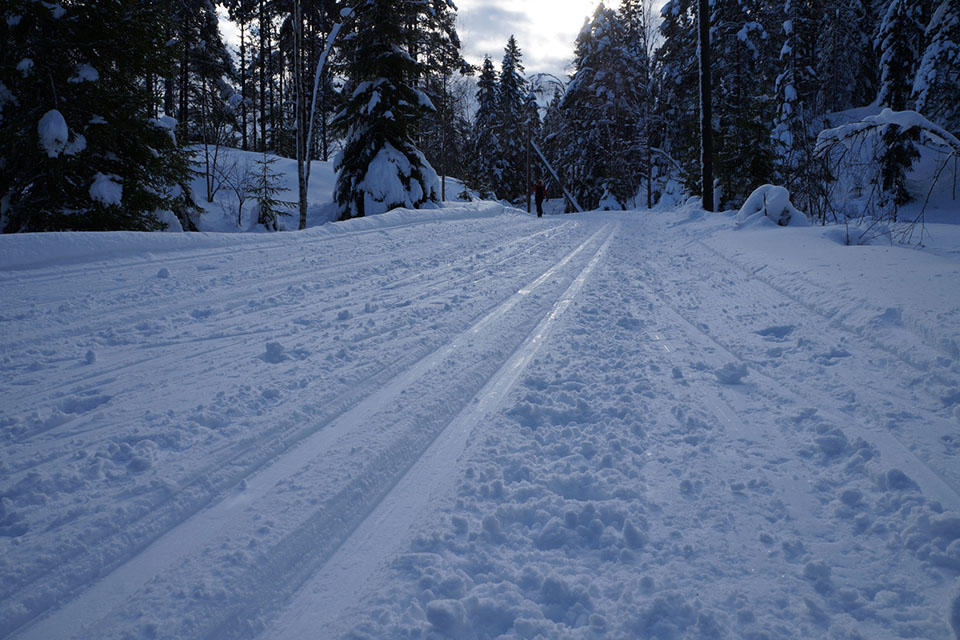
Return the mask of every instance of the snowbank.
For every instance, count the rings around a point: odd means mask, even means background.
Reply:
[[[18,269],[36,265],[67,264],[115,258],[142,259],[145,254],[155,254],[159,252],[194,251],[242,245],[261,244],[272,246],[322,237],[330,237],[424,223],[507,215],[513,210],[496,203],[480,202],[459,204],[432,210],[398,209],[381,215],[364,217],[308,229],[301,232],[280,232],[275,235],[214,233],[161,234],[142,232],[68,232],[0,235],[0,271]]]

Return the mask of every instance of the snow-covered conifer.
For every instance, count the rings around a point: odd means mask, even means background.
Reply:
[[[926,31],[929,43],[924,52],[913,86],[913,95],[916,101],[916,109],[928,118],[960,137],[960,5],[954,0],[942,0],[933,15]]]
[[[881,22],[874,44],[879,56],[880,82],[878,99],[880,104],[896,111],[902,111],[911,107],[911,96],[914,79],[919,59],[918,45],[922,36],[922,27],[920,21],[920,11],[915,0],[891,0],[886,12]]]
[[[578,35],[574,65],[576,70],[561,104],[566,126],[565,144],[571,146],[569,164],[565,168],[567,187],[584,207],[596,207],[606,192],[608,202],[616,201],[622,208],[635,193],[640,183],[644,158],[640,143],[642,106],[647,90],[642,77],[643,70],[628,50],[625,30],[616,11],[600,5]]]
[[[0,228],[7,232],[67,230],[150,230],[164,227],[157,213],[166,210],[186,211],[181,188],[188,176],[187,160],[174,135],[172,118],[153,118],[155,105],[149,77],[172,71],[173,51],[163,36],[163,17],[156,4],[139,0],[115,0],[60,4],[13,0],[8,15],[18,15],[18,20],[0,20],[0,101],[2,108],[0,159]]]
[[[817,56],[816,65],[818,84],[816,107],[820,114],[840,112],[872,101],[873,96],[868,96],[869,88],[867,66],[869,58],[866,54],[869,50],[865,34],[868,30],[865,11],[862,0],[834,0],[824,9],[817,40]]]
[[[490,58],[485,57],[477,84],[477,110],[474,118],[471,139],[472,161],[470,186],[482,194],[493,194],[495,186],[500,185],[503,179],[502,149],[500,145],[499,118],[500,97],[497,74]]]
[[[773,170],[773,151],[770,136],[771,105],[764,92],[765,79],[771,75],[771,68],[763,66],[775,58],[771,38],[764,23],[761,3],[754,0],[740,0],[736,2],[716,3],[711,14],[713,71],[715,178],[720,188],[721,204],[738,206],[760,185],[770,182]]]
[[[513,200],[525,194],[529,186],[525,184],[525,153],[527,132],[524,107],[528,94],[522,61],[522,53],[514,36],[511,35],[505,48],[501,66],[498,95],[499,99],[499,139],[503,161],[502,172],[495,187],[498,197]]]
[[[410,51],[410,43],[415,43],[425,15],[433,10],[431,0],[365,0],[355,10],[354,31],[343,39],[345,65],[343,71],[350,81],[347,87],[345,104],[334,120],[334,125],[345,136],[344,147],[336,161],[338,176],[334,194],[343,219],[381,213],[399,207],[417,208],[440,199],[439,177],[413,142],[419,119],[435,109],[429,98],[413,84],[426,68]]]
[[[659,90],[656,105],[658,120],[669,124],[664,130],[662,149],[680,164],[682,181],[688,190],[695,193],[699,188],[700,174],[699,139],[700,129],[697,109],[693,107],[698,104],[698,63],[696,54],[698,38],[697,29],[696,4],[695,0],[668,0],[661,9],[660,34],[663,40],[654,57],[654,67],[659,70]]]

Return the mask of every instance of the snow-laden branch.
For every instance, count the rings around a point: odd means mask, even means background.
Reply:
[[[874,135],[883,135],[894,126],[902,135],[912,132],[918,133],[920,139],[943,150],[949,150],[949,154],[960,156],[960,141],[952,134],[914,111],[895,111],[885,108],[880,114],[867,117],[860,121],[825,130],[819,134],[815,150],[816,155],[823,155],[836,145],[841,144],[849,149],[858,138]]]

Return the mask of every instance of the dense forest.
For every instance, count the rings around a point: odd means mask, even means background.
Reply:
[[[599,5],[577,37],[570,77],[526,74],[520,43],[506,33],[503,58],[473,68],[463,59],[450,0],[188,0],[119,0],[42,2],[10,0],[0,24],[0,227],[4,231],[163,229],[165,215],[176,215],[184,229],[195,229],[196,197],[208,197],[230,177],[217,162],[221,147],[263,152],[262,178],[249,186],[267,228],[275,218],[267,154],[299,159],[301,228],[304,224],[310,159],[335,159],[339,177],[334,195],[344,219],[403,206],[417,208],[451,196],[441,175],[459,178],[473,195],[517,202],[528,195],[530,174],[560,184],[586,209],[651,207],[668,191],[698,195],[700,148],[696,0],[669,0],[657,14],[652,0],[622,0],[617,10]],[[866,206],[895,216],[898,205],[918,196],[906,187],[905,176],[924,148],[935,148],[946,172],[955,172],[960,146],[960,5],[955,0],[730,0],[710,3],[716,193],[720,207],[737,207],[759,184],[784,184],[807,215],[821,219],[838,214],[831,195],[845,179],[869,194]],[[238,47],[228,46],[219,30],[223,12],[240,30]],[[207,194],[191,194],[187,181],[198,168],[207,178]],[[531,144],[550,162],[546,168]]]

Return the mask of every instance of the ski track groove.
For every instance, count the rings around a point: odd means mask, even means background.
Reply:
[[[248,454],[257,452],[248,447],[242,447],[243,440],[240,444],[227,446],[222,456],[214,456],[215,463],[203,469],[195,471],[179,482],[180,492],[181,497],[198,487],[209,484],[209,476],[218,470],[226,467],[229,461]],[[185,513],[189,516],[205,507],[218,491],[223,491],[227,487],[232,486],[241,481],[241,477],[235,474],[228,474],[226,478],[212,484],[208,487],[212,493],[207,498],[187,508]],[[265,436],[283,438],[282,447],[286,448],[290,446],[289,441],[292,435],[294,442],[309,436],[315,429],[302,430],[295,434],[284,433],[284,426],[287,420],[280,420],[275,427],[271,428],[268,432],[260,432],[261,437],[253,441],[255,445]],[[368,382],[388,379],[404,362],[415,361],[430,348],[418,350],[414,357],[401,356],[390,365],[381,368]],[[356,392],[346,392],[342,397],[334,399],[333,403],[324,403],[328,406],[343,406],[351,402],[345,398],[358,396]],[[149,359],[142,359],[110,371],[116,373],[124,368],[149,361]],[[162,506],[174,498],[173,496],[163,496],[159,504],[153,504],[154,509]],[[23,588],[32,584],[43,577],[43,573],[29,582],[19,584],[16,588]],[[327,414],[320,424],[334,420],[335,416]],[[280,453],[273,448],[265,457],[269,458]],[[17,472],[21,475],[35,468],[34,465]],[[154,518],[154,514],[147,514],[145,522],[151,522]],[[64,435],[66,439],[71,439],[77,434],[70,432]],[[125,528],[129,529],[137,524],[137,522],[127,522]],[[262,464],[264,455],[256,455],[256,459]],[[114,563],[107,562],[107,568],[115,567]],[[117,533],[114,537],[121,537],[127,534]],[[494,248],[486,251],[492,253],[498,249]],[[545,231],[540,231],[532,236],[543,234]],[[169,357],[179,358],[178,354],[173,354]],[[41,435],[34,432],[29,436]],[[149,531],[151,526],[144,526]],[[52,429],[63,426],[59,424]],[[107,423],[106,427],[113,426]]]
[[[916,462],[932,476],[917,479],[926,493],[948,504],[950,509],[960,510],[960,487],[956,486],[936,464],[922,457],[904,442],[893,432],[879,424],[872,427],[867,425],[855,415],[839,410],[818,406],[818,411],[826,415],[839,424],[845,423],[858,425],[858,430],[870,440],[879,446],[882,455],[889,459],[901,457],[893,450],[898,449],[900,454]],[[654,296],[682,322],[741,363],[756,364],[747,360],[733,347],[726,344],[708,331],[699,326],[682,312],[677,306],[663,296],[647,288],[650,295]],[[808,404],[800,395],[790,390],[788,382],[768,371],[754,366],[751,373],[766,380],[764,385],[768,393],[794,402],[801,407]],[[774,287],[770,288],[808,312],[820,317],[830,323],[830,319]],[[835,325],[858,338],[863,338],[861,334],[840,325]],[[878,349],[888,352],[882,345],[875,345]],[[904,360],[904,364],[914,365]]]
[[[829,313],[824,311],[815,304],[808,302],[771,282],[702,241],[698,239],[692,242],[701,246],[737,270],[745,274],[748,279],[761,283],[781,296],[786,298],[825,320],[829,325],[835,327],[859,338],[873,343],[875,347],[922,373],[930,373],[930,366],[914,361],[910,356],[881,340],[874,335],[851,326]],[[937,352],[951,359],[957,358],[959,354],[947,352],[939,345],[945,341],[941,336],[932,344],[923,334],[904,328],[916,339],[931,351]],[[806,281],[809,286],[819,286],[812,283]]]
[[[451,475],[456,474],[456,463],[466,447],[467,441],[482,418],[497,408],[503,401],[540,347],[548,338],[553,324],[566,312],[593,271],[605,256],[618,230],[618,225],[609,234],[577,276],[520,345],[507,358],[502,365],[456,416],[447,423],[384,491],[351,531],[316,566],[315,571],[281,598],[280,602],[288,601],[291,595],[298,599],[284,605],[283,610],[298,610],[295,616],[296,628],[280,630],[280,637],[306,637],[315,629],[332,630],[333,617],[357,601],[364,583],[402,542],[409,528],[443,481],[449,485]],[[210,636],[211,640],[234,638],[232,627]],[[309,605],[317,601],[325,603],[321,611]],[[265,637],[274,637],[268,626]],[[253,617],[245,610],[244,617]]]
[[[249,272],[231,273],[219,276],[231,281],[248,280],[252,283],[244,289],[231,288],[231,298],[244,298],[269,294],[272,284],[289,282],[290,277],[284,268],[301,263],[314,254],[306,252],[317,247],[305,244],[299,246],[301,253],[271,264],[271,269],[277,275],[251,277]],[[504,251],[505,246],[518,245],[515,252],[493,264],[498,265],[517,258],[551,238],[545,238],[529,247],[520,244],[551,231],[558,234],[565,224],[558,227],[539,231],[494,247],[471,253],[439,268],[432,269],[427,277],[433,278],[436,283],[449,283],[449,273],[459,270],[469,271],[472,263],[489,255]],[[82,326],[73,331],[79,335],[95,335],[118,324],[117,314],[132,310],[138,311],[119,318],[119,325],[132,326],[148,320],[155,320],[154,316],[141,312],[142,301],[139,297],[127,305],[110,304],[114,312],[109,319],[97,324]],[[175,304],[166,306],[164,318],[174,319],[200,307],[210,307],[209,288],[215,286],[215,280],[183,284],[194,295],[185,299],[177,296]],[[129,291],[131,286],[138,286],[142,292],[148,288],[154,293],[156,288],[163,285],[150,280],[151,274],[143,280],[133,283],[133,275],[121,286],[114,289],[101,290],[91,295],[94,300],[108,299],[119,291]],[[31,332],[30,338],[0,345],[2,351],[46,343],[59,334],[59,327],[46,327],[46,333]],[[365,266],[373,273],[357,273],[358,278],[380,277],[387,278],[394,274],[384,274],[377,268],[385,265],[382,255],[351,263],[356,269]],[[340,308],[335,302],[340,297],[346,298],[353,288],[352,282],[323,290],[333,310]],[[427,243],[435,253],[430,256],[429,260],[441,260],[452,253],[447,245],[448,238],[444,237]],[[401,277],[419,291],[424,285],[424,273]],[[343,269],[341,265],[332,265],[310,273],[310,279],[320,278],[326,273],[335,273]],[[40,303],[49,307],[46,313],[72,299],[68,297]],[[166,260],[158,259],[154,262],[133,264],[151,269],[166,265]],[[316,238],[312,243],[322,249],[327,238]],[[402,299],[405,289],[393,291],[392,299]],[[381,285],[386,291],[396,287],[396,280]],[[419,265],[406,263],[405,268],[412,271]],[[472,272],[459,279],[460,283],[472,277]],[[283,295],[287,291],[277,291],[272,295]],[[224,309],[214,315],[218,316],[231,309]],[[237,302],[237,306],[243,307],[245,303]],[[192,324],[191,320],[179,318],[184,321]],[[77,275],[87,275],[82,270]]]
[[[277,467],[281,461],[302,447],[310,438],[318,435],[329,441],[328,446],[333,444],[333,436],[323,436],[330,425],[352,411],[362,411],[367,398],[360,398],[356,403],[333,416],[325,422],[312,425],[307,433],[299,433],[296,442],[285,441],[281,449],[269,455],[261,455],[254,465],[232,465],[238,468],[224,479],[210,479],[211,472],[221,471],[229,466],[234,454],[218,456],[219,466],[197,471],[195,480],[184,488],[207,484],[206,496],[200,495],[198,503],[184,509],[171,520],[169,510],[162,510],[161,521],[166,518],[167,522],[151,536],[141,538],[141,543],[113,560],[106,562],[106,569],[99,575],[109,574],[92,588],[80,592],[64,602],[64,593],[59,599],[62,606],[47,617],[42,611],[13,623],[21,638],[47,638],[45,628],[52,623],[56,629],[57,619],[84,614],[88,619],[90,610],[76,612],[83,607],[81,597],[94,589],[100,589],[110,576],[122,570],[151,546],[155,545],[193,517],[205,513],[230,499],[230,495],[222,496],[226,488],[244,483],[269,468]],[[556,272],[562,269],[600,235],[602,229],[593,234],[532,282],[488,313],[461,336],[478,333],[477,327],[486,323],[490,317],[504,314],[522,301],[529,298],[529,293],[548,280]],[[441,361],[453,347],[455,340],[446,347],[437,348],[406,371],[394,376],[393,381],[402,378],[426,360]],[[90,581],[98,568],[94,565],[71,575],[68,593]],[[356,488],[347,487],[335,498],[342,507],[348,514],[355,499]],[[324,511],[316,513],[305,526],[310,538],[315,540],[316,529],[330,516]],[[382,463],[387,464],[396,457],[394,451],[388,450]],[[130,534],[129,525],[115,537],[126,537]],[[400,393],[388,382],[384,388],[391,393]],[[292,552],[298,561],[300,546],[294,544]],[[382,393],[380,386],[374,386],[374,396]],[[31,581],[31,586],[44,578],[44,574]],[[150,529],[149,525],[138,521],[143,528]],[[182,498],[189,491],[182,491],[178,498]],[[96,562],[103,562],[103,558],[98,558]],[[263,440],[258,434],[257,441]]]
[[[217,321],[222,323],[234,320],[247,328],[246,332],[238,332],[234,335],[239,336],[273,332],[279,324],[294,321],[307,311],[301,297],[287,305],[295,307],[283,315],[277,315],[277,305],[245,312],[247,305],[238,302],[234,308],[240,312],[230,315],[221,312],[217,314]],[[433,299],[441,298],[446,291],[457,290],[464,281],[472,281],[479,284],[489,279],[503,277],[488,270],[478,278],[473,272],[451,281],[447,276],[451,271],[464,268],[456,265],[447,265],[439,270],[435,269],[428,275],[434,283],[443,283],[434,288]],[[374,287],[364,293],[368,298],[352,302],[349,307],[362,306],[363,302],[375,303],[379,306],[411,299],[407,288],[391,291],[390,295],[384,296],[378,287]],[[323,299],[319,301],[311,301],[309,308],[313,313],[330,313],[343,309],[343,305],[334,301],[343,297],[340,291],[353,289],[353,285],[345,285],[334,290],[325,289]],[[92,381],[89,374],[81,373],[70,381],[20,394],[21,401],[48,394],[52,391],[84,382],[88,383]],[[219,339],[219,335],[197,336],[181,341],[151,342],[140,346],[150,349],[198,341]],[[529,252],[535,246],[519,246],[516,251],[487,266],[499,266]],[[153,315],[140,313],[134,317],[124,319],[122,324],[131,326],[148,319],[154,319]],[[411,277],[407,284],[419,292],[427,286],[422,275]],[[98,374],[98,376],[119,371],[128,366],[142,365],[145,360],[137,360]],[[388,333],[405,325],[405,319],[398,319],[394,325],[382,329],[380,333]],[[231,297],[243,296],[255,289],[259,291],[264,288],[262,283],[237,293],[231,292]],[[497,253],[497,247],[471,254],[471,261],[477,255]],[[543,230],[512,242],[518,244],[522,241],[545,233],[552,230]],[[88,328],[83,333],[95,332],[111,326],[106,322],[98,328]],[[196,307],[195,300],[183,305],[179,312]],[[250,327],[248,321],[263,316],[258,326]],[[219,331],[237,329],[238,325],[222,327]],[[187,320],[189,326],[193,326],[196,321]],[[418,301],[429,300],[424,295]],[[289,279],[289,275],[277,279]]]

